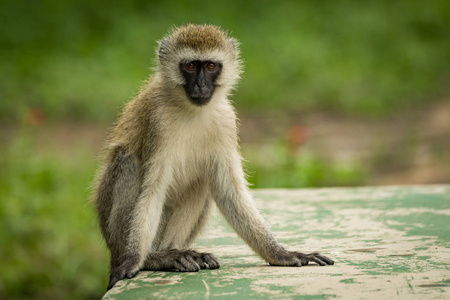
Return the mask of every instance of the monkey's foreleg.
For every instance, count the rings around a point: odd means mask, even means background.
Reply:
[[[212,192],[218,207],[228,222],[235,230],[238,234],[251,248],[271,265],[282,266],[300,266],[308,264],[310,261],[318,263],[319,265],[334,264],[332,260],[317,253],[307,254],[287,250],[279,244],[256,207],[253,199],[248,189],[241,163],[239,154],[235,153],[222,160],[218,159],[212,169]]]
[[[112,287],[117,281],[126,277],[132,277],[135,273],[134,267],[136,259],[129,258],[138,256],[132,251],[127,251],[127,243],[133,209],[139,199],[142,181],[141,175],[141,165],[139,160],[136,155],[129,153],[124,146],[119,145],[110,150],[108,161],[103,169],[98,175],[98,182],[94,199],[103,235],[110,250],[111,254],[111,275],[108,289]]]

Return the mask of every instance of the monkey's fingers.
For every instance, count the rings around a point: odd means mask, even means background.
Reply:
[[[318,253],[314,253],[306,254],[299,252],[294,252],[296,251],[292,252],[301,262],[301,265],[304,266],[309,264],[309,262],[314,262],[320,265],[321,266],[329,265],[333,265],[334,261]]]
[[[314,256],[324,262],[329,265],[334,265],[334,261],[325,256],[322,255],[318,253],[313,253],[315,254]]]
[[[308,261],[311,261],[316,263],[320,265],[321,266],[329,265],[333,265],[334,263],[334,261],[318,253],[309,253],[311,254],[306,254],[306,257]]]
[[[190,268],[194,271],[198,271],[202,268],[201,267],[195,260],[194,257],[188,254],[185,256],[186,260],[190,263]]]
[[[220,267],[220,263],[219,262],[212,254],[206,253],[205,253],[202,258],[205,263],[208,264],[209,269],[218,269]]]
[[[310,256],[309,259],[309,261],[312,261],[320,265],[320,266],[324,266],[327,264],[318,258],[314,256]]]
[[[178,271],[189,272],[197,272],[200,270],[200,266],[192,260],[189,260],[189,258],[186,254],[186,256],[182,256],[177,259],[176,262],[178,262],[182,267],[178,267],[176,268],[180,270]]]
[[[207,261],[208,259],[211,263],[211,265],[215,267],[215,264],[211,261],[214,260],[218,263],[217,259],[215,259],[215,257],[208,253],[201,253],[194,250],[189,250],[188,249],[187,254],[191,256],[200,267],[201,269],[205,269],[208,268]]]
[[[185,272],[187,271],[183,265],[177,260],[175,260],[174,262],[173,260],[173,265],[175,270],[179,272]]]
[[[207,266],[200,256],[196,255],[197,256],[193,256],[193,258],[198,265],[199,265],[201,269],[206,269],[207,267]]]

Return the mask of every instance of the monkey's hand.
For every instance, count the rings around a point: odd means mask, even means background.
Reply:
[[[164,250],[150,253],[148,256],[143,269],[157,271],[162,270],[184,272],[196,272],[203,268],[216,269],[220,267],[218,260],[210,253],[202,253],[192,250],[185,250],[171,249],[169,250]]]
[[[269,262],[270,265],[277,266],[294,266],[298,267],[302,266],[307,265],[311,262],[315,262],[321,266],[329,265],[333,265],[334,261],[325,256],[318,253],[314,253],[306,254],[300,252],[283,250],[278,253],[273,261],[271,259]]]
[[[113,269],[111,269],[110,279],[107,290],[109,290],[119,281],[125,278],[131,278],[135,276],[138,272],[139,271],[139,267],[137,263],[133,260],[127,260],[120,265],[120,266]]]

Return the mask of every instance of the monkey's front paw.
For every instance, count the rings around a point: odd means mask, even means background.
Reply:
[[[110,290],[117,282],[126,278],[131,278],[135,276],[138,272],[139,271],[139,267],[134,265],[133,267],[130,262],[126,261],[123,263],[119,267],[112,269],[111,268],[110,278],[107,290]]]
[[[334,261],[318,253],[314,253],[306,254],[300,252],[292,251],[283,251],[277,255],[274,261],[270,261],[269,264],[275,266],[302,266],[307,265],[311,262],[315,262],[321,266],[329,265],[333,265]]]

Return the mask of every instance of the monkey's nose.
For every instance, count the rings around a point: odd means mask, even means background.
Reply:
[[[209,89],[206,83],[207,82],[201,81],[199,82],[197,82],[196,85],[196,89],[201,92],[202,92]]]

